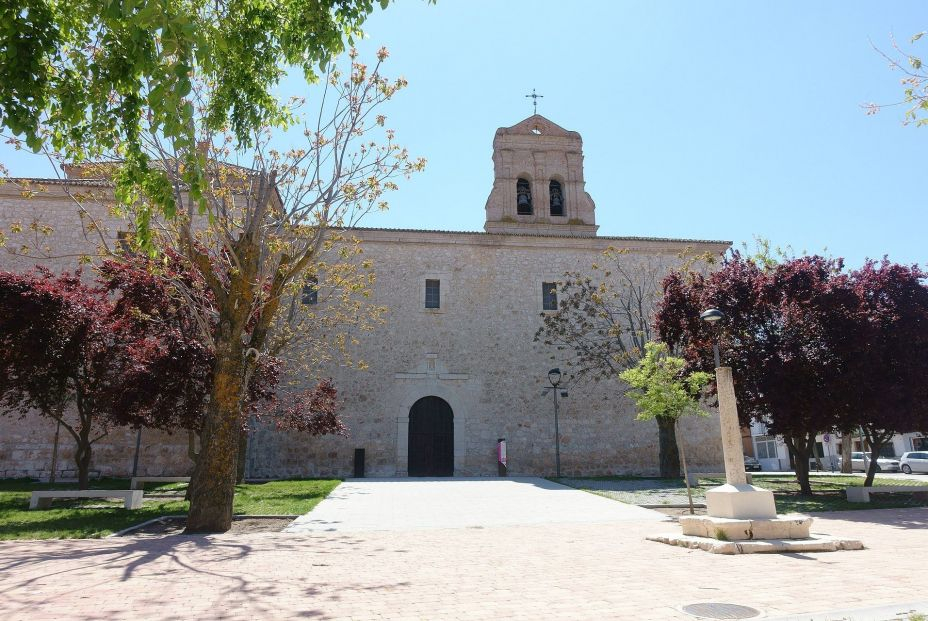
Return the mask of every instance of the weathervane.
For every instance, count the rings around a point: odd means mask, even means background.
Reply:
[[[534,114],[538,115],[537,114],[537,98],[542,98],[545,96],[536,94],[534,87],[532,93],[533,94],[525,95],[525,97],[534,99],[533,100]]]

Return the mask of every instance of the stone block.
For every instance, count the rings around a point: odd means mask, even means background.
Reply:
[[[768,540],[782,540],[808,538],[812,521],[810,517],[799,514],[790,514],[768,519],[754,519],[750,520],[723,518],[708,516],[683,516],[678,519],[684,535],[708,538],[727,541]]]
[[[749,484],[726,484],[709,490],[705,494],[706,498],[707,514],[713,517],[740,519],[772,519],[776,517],[776,508],[772,492]]]

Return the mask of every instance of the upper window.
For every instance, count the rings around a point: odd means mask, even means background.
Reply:
[[[556,180],[551,180],[549,184],[550,208],[550,216],[565,216],[564,204],[564,200],[561,183]]]
[[[532,206],[531,186],[528,180],[520,177],[517,181],[517,214],[522,215],[532,215],[533,211]]]
[[[318,280],[314,277],[309,277],[306,284],[302,288],[301,302],[305,305],[314,305],[318,303]]]
[[[542,307],[544,311],[556,311],[558,307],[557,294],[557,284],[553,282],[543,282],[542,285],[543,302]]]
[[[116,249],[123,254],[130,254],[132,251],[133,237],[131,233],[127,231],[118,231],[117,234]]]
[[[425,284],[425,308],[434,309],[440,308],[440,280],[434,279],[426,279]]]

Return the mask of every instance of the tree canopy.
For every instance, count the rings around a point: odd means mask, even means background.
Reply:
[[[146,135],[158,134],[182,154],[184,182],[195,200],[200,201],[205,188],[205,159],[197,148],[198,117],[214,132],[226,127],[241,145],[252,145],[260,128],[288,123],[294,118],[272,93],[290,66],[300,68],[308,82],[315,82],[334,56],[362,33],[361,26],[376,4],[375,0],[177,0],[166,2],[115,2],[107,0],[11,0],[0,7],[0,122],[36,152],[47,145],[72,163],[115,150],[123,163],[117,181],[124,190],[118,194],[127,200],[139,189],[169,217],[176,211],[176,199],[161,167],[153,164],[143,144]],[[197,80],[210,85],[210,97],[203,101],[193,90]],[[141,230],[143,245],[148,245],[147,231]],[[378,0],[384,9],[390,0]]]
[[[703,413],[699,406],[699,399],[703,389],[712,381],[712,374],[702,371],[686,372],[686,361],[682,358],[669,355],[667,344],[652,341],[646,344],[644,356],[639,360],[637,365],[622,372],[619,376],[632,388],[625,393],[635,402],[639,411],[638,420],[649,420],[661,417],[676,420],[686,415],[699,414]]]
[[[861,424],[872,425],[871,446],[875,453],[892,433],[909,430],[924,420],[923,382],[914,379],[928,373],[924,355],[910,348],[924,342],[925,315],[928,305],[922,273],[914,267],[869,262],[860,270],[846,272],[841,260],[812,256],[793,258],[768,266],[734,252],[717,271],[708,275],[674,272],[664,282],[665,294],[657,314],[657,329],[663,341],[680,347],[691,369],[712,369],[712,342],[719,339],[722,363],[732,367],[742,423],[762,422],[771,434],[781,434],[795,457],[800,486],[809,494],[808,463],[818,433],[833,429],[848,431]],[[716,307],[726,315],[715,329],[699,319],[700,311]]]

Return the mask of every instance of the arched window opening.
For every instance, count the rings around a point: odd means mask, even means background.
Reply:
[[[550,207],[550,216],[565,216],[564,200],[561,183],[556,180],[551,180],[549,185]]]
[[[532,206],[532,199],[530,182],[526,179],[522,178],[518,178],[517,183],[517,215],[532,215],[533,211]]]

